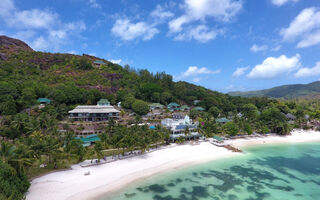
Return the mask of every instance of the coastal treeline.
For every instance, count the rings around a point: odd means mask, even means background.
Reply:
[[[39,129],[22,136],[9,140],[1,140],[0,147],[0,199],[24,199],[24,195],[27,191],[30,185],[28,178],[34,177],[50,171],[68,168],[72,164],[80,162],[86,159],[98,158],[97,162],[109,156],[123,155],[128,152],[138,151],[143,153],[151,148],[156,148],[169,139],[169,131],[158,126],[153,130],[146,126],[139,126],[136,124],[130,127],[120,125],[111,121],[106,127],[104,133],[100,134],[100,141],[96,142],[94,146],[84,147],[80,139],[76,137],[73,132],[68,132],[61,134],[57,131],[56,127],[52,129],[42,129],[39,125]],[[29,121],[22,121],[19,126],[22,130],[30,126]],[[109,149],[113,150],[105,152]]]

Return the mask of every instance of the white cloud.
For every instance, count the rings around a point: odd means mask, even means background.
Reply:
[[[184,13],[180,16],[171,20],[168,24],[169,28],[169,35],[177,34],[183,31],[176,39],[183,38],[195,39],[198,37],[192,36],[189,32],[193,29],[198,29],[198,33],[201,28],[203,32],[203,27],[206,27],[206,22],[207,18],[213,19],[219,22],[228,22],[239,13],[242,8],[242,0],[184,0],[184,3],[180,6],[183,10]],[[201,38],[209,38],[211,39],[202,40],[206,42],[216,37],[213,31],[207,32],[202,34]],[[200,22],[200,24],[191,26],[189,25],[194,22]],[[192,35],[198,35],[200,34],[194,33]]]
[[[255,79],[271,79],[276,78],[276,77],[285,75],[300,67],[300,55],[298,54],[294,56],[290,58],[289,59],[286,55],[282,55],[278,58],[274,57],[269,57],[265,59],[262,63],[263,64],[256,65],[250,72],[247,76],[248,78]]]
[[[152,39],[155,35],[159,33],[159,30],[152,25],[145,22],[141,22],[133,23],[129,21],[131,20],[125,19],[117,19],[115,23],[112,28],[111,32],[116,36],[120,37],[123,40],[133,40],[138,38],[142,38],[142,40],[148,40]]]
[[[89,0],[88,3],[92,8],[101,8],[101,5],[97,3],[97,0]]]
[[[152,11],[150,15],[153,17],[160,19],[158,20],[164,20],[172,17],[175,15],[172,12],[168,11],[165,10],[162,6],[158,5],[157,5],[155,10]]]
[[[260,51],[264,51],[268,49],[268,46],[264,45],[259,46],[255,44],[251,46],[253,47],[250,48],[251,51],[255,53]]]
[[[234,0],[184,0],[184,3],[183,8],[184,6],[186,13],[184,14],[188,17],[190,21],[199,20],[203,20],[208,17],[212,17],[220,21],[230,21],[232,17],[239,13],[239,12],[242,8],[242,1]]]
[[[122,61],[122,59],[109,59],[109,61],[115,64],[120,64]]]
[[[311,33],[308,35],[297,44],[297,48],[303,48],[313,46],[317,44],[320,44],[320,28],[318,31]]]
[[[281,49],[281,45],[278,45],[276,46],[270,50],[276,52],[280,50]]]
[[[287,3],[291,3],[289,2],[295,3],[299,1],[300,0],[271,0],[272,3],[277,6],[281,6]]]
[[[22,39],[21,40],[27,41],[33,38],[36,34],[36,32],[31,30],[22,30],[24,31],[19,31],[15,33],[16,34],[10,36],[10,37]]]
[[[236,69],[232,75],[232,77],[239,77],[243,75],[244,73],[245,75],[245,72],[251,67],[248,66],[246,67],[240,67]]]
[[[70,42],[72,36],[76,36],[82,31],[86,30],[86,26],[83,21],[75,22],[65,23],[60,20],[58,14],[50,10],[46,9],[41,10],[37,9],[21,10],[15,7],[13,0],[0,0],[0,17],[2,17],[5,23],[16,30],[16,34],[12,36],[17,38],[22,39],[29,43],[32,48],[36,50],[60,50],[60,46]]]
[[[202,79],[200,77],[196,77],[191,80],[196,83],[197,83],[201,81]]]
[[[47,40],[43,37],[41,36],[37,38],[29,45],[34,49],[37,50],[45,50],[49,48],[49,44]]]
[[[52,12],[48,10],[44,10],[32,9],[33,10],[15,11],[12,17],[7,18],[6,22],[9,26],[13,26],[17,28],[21,28],[36,29],[42,28],[47,29],[51,27],[56,23],[58,16],[57,14]]]
[[[210,40],[215,39],[219,31],[211,30],[206,26],[204,25],[200,25],[198,26],[190,29],[190,30],[183,33],[181,33],[174,37],[175,40],[183,41],[184,40],[196,40],[200,42],[204,43]]]
[[[319,35],[320,29],[320,8],[310,7],[312,8],[307,8],[301,11],[299,15],[290,23],[289,27],[285,28],[280,31],[280,33],[283,37],[284,42],[285,41],[291,41],[300,40],[300,41],[297,46],[298,48],[302,48],[312,46],[320,43]]]
[[[200,20],[204,20],[210,16],[216,20],[225,22],[230,21],[232,17],[239,13],[242,8],[242,1],[230,0],[184,0],[184,4],[181,6],[184,10],[185,13],[181,16],[169,22],[169,27],[171,32],[178,32],[182,30],[182,26],[191,22]]]
[[[14,4],[12,0],[1,0],[0,3],[0,16],[5,17],[9,15],[10,15],[10,14],[15,8]]]
[[[315,66],[312,68],[302,68],[297,71],[294,75],[294,76],[299,78],[301,77],[305,77],[316,76],[320,75],[320,62],[317,62]]]
[[[168,25],[169,25],[170,32],[178,32],[182,31],[182,25],[188,22],[189,20],[187,16],[181,16],[177,18],[171,21],[170,21]]]
[[[74,35],[81,32],[86,29],[86,27],[84,23],[80,21],[81,22],[76,22],[65,24],[58,29],[56,29],[48,30],[48,32],[46,36],[41,36],[37,37],[34,41],[31,42],[30,46],[34,49],[39,51],[43,51],[47,50],[52,49],[56,51],[60,50],[60,47],[65,44],[69,42],[71,34],[72,35]]]
[[[193,78],[191,80],[194,82],[198,82],[203,79],[199,76],[204,75],[209,75],[218,74],[222,71],[220,70],[209,70],[208,68],[204,67],[200,68],[196,66],[190,66],[186,71],[181,73],[177,76],[174,77],[175,80],[180,80],[189,78]]]

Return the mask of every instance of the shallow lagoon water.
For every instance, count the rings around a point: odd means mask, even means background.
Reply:
[[[268,145],[245,148],[245,154],[242,156],[236,156],[231,158],[218,160],[192,167],[173,171],[146,179],[133,184],[113,196],[104,196],[102,200],[110,199],[115,200],[145,200],[149,199],[160,200],[243,200],[315,200],[320,200],[320,143],[308,143],[304,144]]]

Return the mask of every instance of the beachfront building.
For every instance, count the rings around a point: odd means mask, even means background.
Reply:
[[[78,106],[74,109],[68,112],[69,114],[69,119],[71,119],[77,121],[106,121],[112,118],[114,119],[118,119],[119,117],[119,111],[117,110],[112,106],[108,106],[90,105],[81,105],[83,106]]]
[[[106,99],[100,99],[97,103],[98,106],[110,106],[111,105],[109,101]]]
[[[93,66],[99,68],[103,65],[106,65],[106,63],[100,60],[96,60],[93,62]]]
[[[83,143],[81,144],[85,147],[87,146],[91,146],[91,145],[96,143],[97,142],[102,140],[95,134],[91,134],[93,135],[90,135],[86,137],[76,137],[76,139],[78,139]]]
[[[180,105],[174,102],[171,102],[171,103],[167,105],[168,110],[171,111],[171,112],[180,110]]]
[[[190,109],[191,108],[186,105],[182,105],[180,108],[180,111],[188,112]]]
[[[149,105],[151,110],[160,110],[164,108],[164,105],[163,105],[159,103],[153,103]]]
[[[187,115],[182,119],[177,119],[167,118],[162,120],[161,123],[162,126],[165,127],[170,130],[171,133],[170,138],[173,142],[174,141],[180,137],[189,138],[199,138],[200,136],[200,134],[196,131],[198,126],[198,124],[193,123],[189,116]],[[188,134],[185,132],[188,131]]]

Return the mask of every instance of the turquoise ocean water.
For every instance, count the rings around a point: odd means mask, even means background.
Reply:
[[[159,200],[260,200],[320,200],[320,143],[310,143],[306,144],[273,145],[245,148],[245,156],[237,156],[230,158],[211,162],[189,168],[174,171],[149,178],[147,180],[138,182],[133,184],[111,197],[110,195],[103,197],[102,200],[148,200],[150,199]]]

